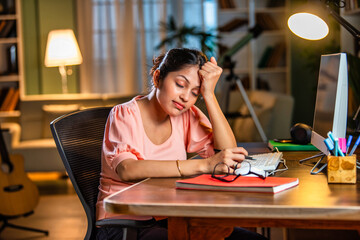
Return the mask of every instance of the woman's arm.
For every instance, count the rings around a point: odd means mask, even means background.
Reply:
[[[180,177],[189,176],[206,173],[212,173],[216,164],[220,162],[225,163],[228,167],[233,167],[235,163],[243,161],[244,157],[247,153],[245,149],[240,147],[228,148],[206,159],[197,159],[178,161],[178,163],[173,160],[142,160],[126,159],[120,162],[116,167],[116,171],[120,179],[127,182],[134,181],[150,177]],[[228,169],[225,165],[221,165],[218,169],[218,173],[223,173],[228,171]],[[179,164],[179,169],[177,165],[177,164]],[[231,168],[231,174],[233,171]]]
[[[118,164],[117,169],[117,173],[121,180],[126,181],[133,181],[142,179],[150,177],[174,177],[189,176],[203,173],[207,172],[206,167],[205,169],[204,161],[200,159],[196,160],[183,161],[179,161],[180,172],[177,166],[177,162],[173,160],[143,160],[125,159]]]
[[[214,142],[214,148],[222,150],[228,148],[232,148],[236,147],[236,142],[235,137],[230,126],[221,109],[216,98],[215,93],[215,88],[219,78],[222,72],[222,68],[218,66],[216,61],[214,57],[211,57],[210,61],[204,64],[199,71],[199,74],[202,80],[201,85],[201,93],[203,97],[206,104],[210,120],[213,128]]]

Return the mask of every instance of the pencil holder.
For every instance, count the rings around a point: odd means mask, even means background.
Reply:
[[[328,183],[356,183],[356,155],[351,155],[353,156],[338,157],[340,156],[329,156],[328,155],[327,160],[328,166],[327,164]]]

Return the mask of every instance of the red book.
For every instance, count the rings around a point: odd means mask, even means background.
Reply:
[[[176,181],[176,189],[209,190],[228,191],[245,192],[258,192],[273,193],[277,193],[295,186],[299,184],[298,178],[274,177],[267,177],[266,179],[262,179],[257,177],[252,177],[242,176],[238,177],[235,181],[231,182],[225,182],[212,178],[210,174],[204,174],[193,178],[181,180]],[[229,179],[233,178],[235,176],[229,176]]]

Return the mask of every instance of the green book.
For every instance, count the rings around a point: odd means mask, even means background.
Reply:
[[[275,147],[277,147],[279,151],[318,151],[318,149],[310,143],[306,145],[297,144],[289,143],[282,143],[276,142],[273,140],[269,140],[268,145],[269,148],[274,151],[275,149]]]
[[[264,51],[258,64],[258,68],[265,68],[267,65],[271,55],[274,49],[274,47],[268,46]]]

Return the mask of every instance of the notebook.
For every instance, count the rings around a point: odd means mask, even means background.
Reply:
[[[277,193],[296,186],[299,184],[298,178],[276,177],[268,177],[263,179],[256,177],[252,177],[242,176],[238,177],[235,181],[231,182],[225,182],[212,178],[210,174],[204,174],[193,178],[185,179],[176,181],[176,189],[202,190],[230,191],[241,192],[252,192],[273,193]],[[235,176],[233,175],[227,177],[232,178]]]
[[[279,151],[319,151],[316,147],[311,144],[301,145],[302,144],[286,143],[282,143],[276,142],[273,140],[269,140],[268,145],[268,146],[272,151],[276,151],[275,147],[278,148]]]

